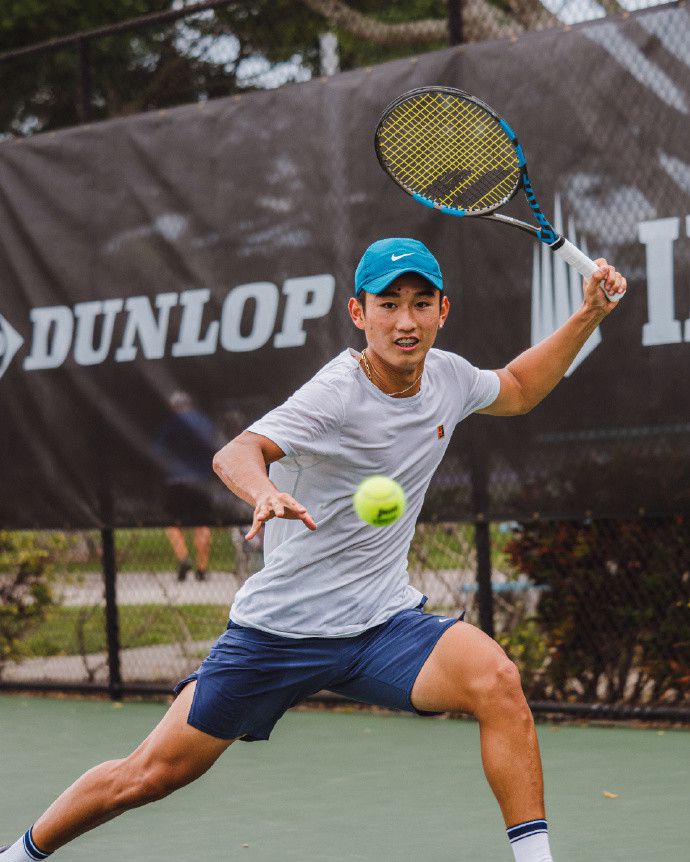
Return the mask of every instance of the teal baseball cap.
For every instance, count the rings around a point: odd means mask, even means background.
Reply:
[[[355,297],[363,291],[377,295],[384,290],[399,276],[411,272],[418,273],[439,290],[443,291],[443,278],[438,262],[426,246],[420,241],[410,238],[385,238],[374,242],[366,250],[360,260],[355,273]]]

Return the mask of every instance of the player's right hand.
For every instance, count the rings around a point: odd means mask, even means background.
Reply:
[[[267,493],[258,498],[255,506],[252,525],[249,531],[245,536],[245,540],[251,540],[267,521],[275,517],[297,520],[301,520],[309,529],[314,530],[318,527],[305,507],[288,494],[276,491]]]
[[[625,293],[627,289],[627,280],[611,265],[603,258],[599,258],[594,261],[598,268],[589,279],[583,279],[583,289],[585,305],[592,310],[609,314],[615,309],[617,302]],[[612,301],[606,295],[618,297]]]

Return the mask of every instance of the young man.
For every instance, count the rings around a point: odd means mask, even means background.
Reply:
[[[348,311],[367,341],[362,353],[346,349],[290,398],[220,450],[213,467],[228,488],[255,508],[249,539],[266,523],[265,567],[249,579],[235,597],[228,627],[198,670],[176,686],[177,698],[154,732],[128,757],[96,766],[67,789],[16,843],[4,851],[2,862],[39,860],[83,833],[129,809],[163,797],[203,774],[235,739],[266,739],[286,709],[324,687],[362,701],[417,712],[465,711],[479,721],[484,770],[501,809],[517,862],[550,862],[539,749],[532,717],[521,689],[518,671],[492,639],[470,624],[421,612],[425,598],[408,583],[405,561],[424,494],[456,424],[473,411],[508,416],[526,412],[542,400],[559,381],[592,331],[613,308],[598,285],[604,281],[609,292],[625,293],[626,281],[602,259],[593,278],[584,283],[584,304],[557,332],[498,371],[479,371],[458,355],[431,349],[450,309],[438,264],[427,248],[415,239],[382,239],[368,248],[358,266]],[[409,505],[399,521],[383,530],[361,523],[352,510],[351,497],[361,478],[382,473],[401,482]]]

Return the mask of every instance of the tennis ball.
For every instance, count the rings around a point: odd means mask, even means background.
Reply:
[[[387,526],[398,520],[405,510],[406,504],[405,495],[403,489],[396,481],[384,476],[372,476],[361,482],[353,498],[353,506],[358,516],[365,522],[373,526]]]

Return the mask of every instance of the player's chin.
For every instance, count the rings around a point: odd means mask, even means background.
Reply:
[[[390,355],[389,364],[400,372],[405,373],[413,373],[424,359],[427,351],[419,348],[413,351],[407,351],[393,350]]]

